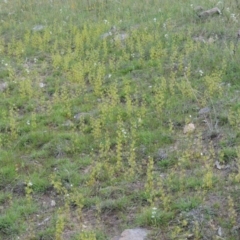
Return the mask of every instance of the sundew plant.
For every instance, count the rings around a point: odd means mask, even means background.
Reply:
[[[233,239],[238,239],[240,234],[240,94],[240,43],[239,39],[240,5],[239,1],[190,0],[167,1],[147,0],[67,0],[5,0],[0,2],[0,239],[7,240],[23,239],[28,240],[80,240],[110,240],[120,235],[123,230],[128,228],[144,228],[148,230],[148,239]]]

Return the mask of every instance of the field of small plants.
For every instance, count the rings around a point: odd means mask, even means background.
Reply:
[[[148,230],[148,240],[222,239],[229,240],[239,239],[240,233],[240,31],[240,2],[236,0],[219,1],[215,0],[181,0],[175,1],[139,0],[1,0],[0,5],[0,240],[113,240],[125,230],[131,228],[143,228]]]

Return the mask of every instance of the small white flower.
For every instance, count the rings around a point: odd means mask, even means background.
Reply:
[[[27,125],[30,125],[30,120],[27,120]]]
[[[190,7],[193,8],[193,4],[191,4]]]
[[[5,66],[8,66],[7,62],[6,64],[5,62]]]
[[[153,20],[155,23],[157,19],[155,18]]]
[[[111,78],[112,75],[110,74],[108,74],[108,78]]]
[[[149,87],[150,88],[152,88],[151,84]]]
[[[201,70],[199,70],[200,77],[201,75],[202,77],[204,72]]]
[[[27,185],[30,187],[33,185],[31,181],[30,182],[29,181]]]
[[[34,58],[34,63],[35,63],[39,60],[37,58]]]
[[[39,82],[39,87],[42,88],[46,86],[47,85],[41,82],[40,84]]]
[[[108,20],[105,19],[104,22],[106,25],[108,22]]]
[[[122,132],[125,136],[127,133],[125,129],[122,129]]]
[[[167,38],[168,38],[168,34],[165,34],[164,37]]]

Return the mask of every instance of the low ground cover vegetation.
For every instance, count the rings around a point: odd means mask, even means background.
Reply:
[[[240,234],[240,129],[240,81],[239,77],[240,65],[239,21],[240,5],[237,1],[195,1],[187,0],[171,1],[93,0],[80,1],[42,0],[5,0],[0,3],[0,187],[0,239],[69,239],[92,240],[113,239],[126,228],[142,227],[148,230],[148,239],[238,239]]]

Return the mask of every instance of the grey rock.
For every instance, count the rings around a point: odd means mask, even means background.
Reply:
[[[210,108],[209,107],[205,107],[205,108],[200,109],[198,113],[200,115],[208,114],[210,112]]]
[[[5,82],[1,83],[0,84],[0,92],[2,92],[6,90],[8,86],[9,85]]]
[[[112,33],[110,32],[106,32],[108,33],[105,33],[101,35],[101,39],[105,39],[109,37],[110,36],[112,36]]]
[[[81,113],[76,113],[78,114],[74,115],[74,119],[79,120],[83,119],[88,116],[91,116],[91,113],[83,112],[79,112]]]
[[[158,161],[160,161],[168,158],[168,155],[165,149],[160,148],[160,150],[159,148],[156,154],[154,159]]]
[[[63,124],[62,125],[62,126],[69,127],[73,126],[74,124],[72,121],[68,120]]]
[[[27,183],[21,182],[20,182],[16,184],[13,189],[13,193],[20,195],[25,195],[25,189],[27,185],[25,184]]]
[[[114,38],[115,41],[123,41],[127,39],[129,35],[126,33],[119,33],[121,34],[117,34]]]
[[[82,120],[86,118],[87,117],[91,117],[95,116],[98,112],[98,110],[94,109],[96,110],[94,110],[87,112],[80,112],[74,115],[74,119],[80,121],[78,120]]]
[[[134,229],[127,229],[123,231],[119,239],[120,240],[146,240],[147,234],[148,234],[148,230],[141,228],[138,228]]]
[[[45,27],[46,26],[40,25],[36,25],[31,29],[36,32],[39,31],[43,30]]]

